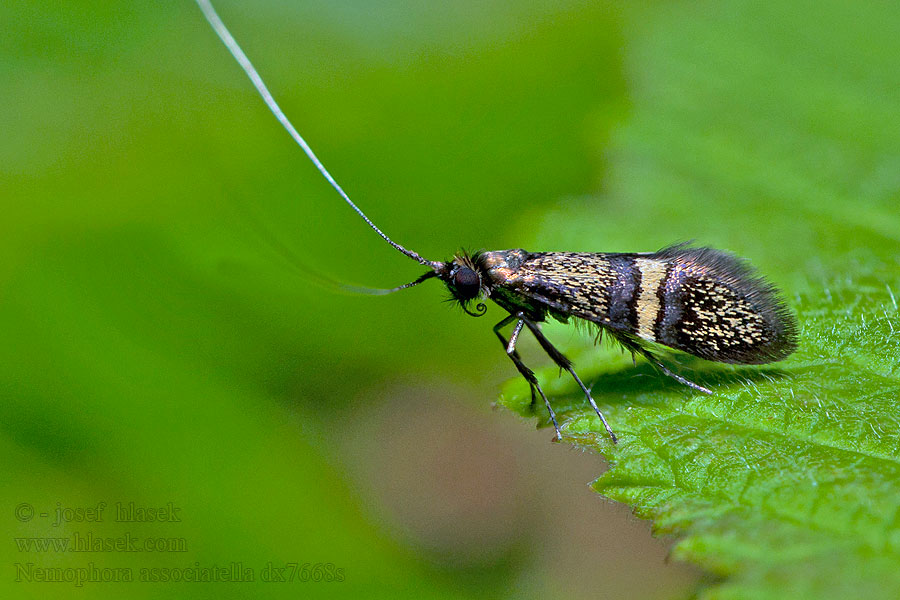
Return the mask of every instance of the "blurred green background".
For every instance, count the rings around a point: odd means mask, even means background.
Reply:
[[[276,123],[193,3],[9,2],[1,6],[0,192],[5,210],[0,238],[0,442],[3,469],[4,597],[363,597],[687,598],[701,576],[687,566],[665,563],[666,545],[623,507],[606,503],[585,485],[605,468],[601,458],[548,442],[553,433],[491,406],[502,382],[516,374],[490,331],[500,312],[473,320],[443,302],[447,293],[434,283],[387,297],[352,296],[318,284],[309,271],[340,281],[385,288],[414,279],[422,270],[378,239],[338,198]],[[896,243],[897,222],[866,223],[867,206],[896,206],[898,186],[897,39],[890,8],[852,9],[811,3],[764,8],[742,3],[561,2],[219,2],[216,6],[286,111],[351,197],[393,238],[431,259],[446,259],[459,248],[638,251],[692,238],[748,256],[791,294],[805,289],[848,252],[866,248],[870,228]],[[325,583],[27,583],[14,580],[28,562],[39,568],[95,568],[161,569],[239,565],[260,577],[266,565],[330,563],[345,581]],[[185,552],[22,552],[13,538],[76,535],[184,540]],[[117,523],[108,507],[103,521],[53,524],[55,509],[93,505],[178,506],[181,522]],[[551,333],[563,346],[579,344],[578,335],[558,326]],[[529,339],[525,360],[547,364]],[[865,233],[838,235],[849,223],[868,226]],[[16,510],[27,503],[38,513],[29,520]]]

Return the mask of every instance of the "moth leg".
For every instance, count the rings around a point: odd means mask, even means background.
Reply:
[[[516,324],[508,342],[500,335],[500,339],[504,343],[506,352],[513,360],[521,360],[516,350],[516,346],[519,336],[524,325],[523,321],[519,320]],[[530,407],[533,411],[536,400],[535,393],[535,385],[529,380],[531,395],[531,400]],[[495,330],[498,333],[499,335],[499,331]]]
[[[680,383],[698,391],[711,395],[713,392],[707,388],[694,383],[687,379],[671,371],[651,353],[647,350],[643,349],[641,352],[649,361],[660,369],[663,373],[679,382]]]
[[[673,372],[669,369],[649,350],[641,346],[635,342],[626,338],[617,336],[616,338],[623,346],[634,354],[636,352],[642,355],[652,364],[658,368],[666,375],[674,379],[680,383],[695,390],[712,395],[712,391],[689,380]]]
[[[544,335],[539,328],[537,324],[526,318],[522,312],[514,316],[526,324],[541,346],[559,367],[566,370],[575,380],[581,388],[593,409],[600,419],[613,443],[617,443],[617,438],[602,413],[599,409],[589,390],[582,381],[574,370],[571,361],[558,350],[552,344]]]
[[[521,330],[523,329],[524,323],[521,319],[516,324],[508,342],[506,350],[508,355],[509,354],[517,353],[515,349]]]
[[[514,315],[510,315],[494,326],[493,330],[501,342],[507,355],[514,363],[517,369],[528,382],[531,388],[532,406],[535,402],[535,389],[544,401],[547,408],[553,425],[555,429],[558,441],[562,439],[562,437],[555,413],[547,397],[541,388],[532,370],[525,366],[515,348],[518,337],[524,324],[523,321]],[[508,341],[500,331],[504,327],[517,320],[518,321],[510,339]]]

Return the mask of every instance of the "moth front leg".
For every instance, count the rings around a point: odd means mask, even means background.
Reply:
[[[510,315],[494,326],[493,330],[501,342],[507,355],[514,363],[517,369],[530,385],[533,405],[535,400],[534,394],[536,389],[544,401],[547,408],[553,425],[556,431],[557,440],[561,440],[562,438],[556,415],[547,397],[541,388],[532,370],[525,366],[516,350],[516,344],[520,333],[524,325],[524,320],[517,315]],[[500,330],[515,321],[518,321],[509,340],[504,337]]]

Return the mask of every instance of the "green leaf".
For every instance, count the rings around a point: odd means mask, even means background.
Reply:
[[[576,386],[554,368],[539,374],[560,416],[565,441],[603,453],[613,466],[592,485],[601,495],[632,505],[636,515],[653,520],[657,533],[678,536],[672,555],[699,565],[722,579],[701,591],[701,598],[900,598],[900,322],[900,116],[898,11],[828,3],[788,4],[730,2],[629,9],[627,55],[633,92],[632,116],[605,154],[611,165],[603,196],[565,202],[545,217],[537,234],[544,246],[591,250],[650,250],[683,238],[726,248],[748,257],[783,289],[801,325],[800,349],[785,362],[757,367],[730,367],[677,355],[664,359],[684,375],[714,391],[712,396],[695,393],[640,361],[578,341],[569,351],[621,441],[613,446]],[[544,406],[533,406],[527,384],[512,380],[505,388],[500,403],[521,414],[546,419]],[[550,325],[549,337],[559,339],[562,329]]]

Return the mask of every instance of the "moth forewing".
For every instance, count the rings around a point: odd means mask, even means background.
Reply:
[[[523,250],[486,252],[479,255],[485,278],[490,281],[492,299],[511,312],[526,306],[532,320],[540,321],[548,316],[572,316],[589,321],[607,330],[616,337],[629,336],[670,347],[712,361],[745,364],[760,364],[783,359],[796,348],[796,326],[794,318],[772,285],[754,273],[746,262],[720,250],[679,245],[653,253],[573,253],[559,252],[529,253]]]

